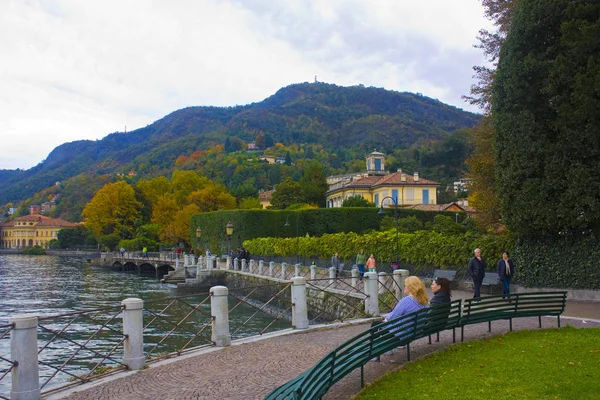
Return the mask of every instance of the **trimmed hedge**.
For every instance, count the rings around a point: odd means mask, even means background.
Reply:
[[[225,227],[228,221],[232,221],[234,228],[231,245],[233,249],[241,245],[244,240],[262,237],[292,237],[309,235],[316,236],[333,233],[346,232],[364,233],[379,229],[382,216],[378,215],[379,208],[353,208],[344,207],[338,208],[309,209],[296,211],[282,210],[230,210],[205,213],[195,215],[191,218],[190,229],[191,242],[195,248],[198,244],[195,234],[197,227],[201,228],[200,248],[204,249],[208,243],[213,252],[227,251],[227,238],[225,232]],[[427,212],[419,210],[405,209],[398,209],[398,218],[413,216],[424,222],[432,222],[436,215],[446,215],[455,218],[455,212]],[[386,215],[393,217],[393,210],[386,209]],[[287,220],[290,226],[284,227]],[[465,217],[461,212],[460,219]]]
[[[519,239],[514,256],[519,282],[524,285],[530,287],[568,288],[581,289],[600,289],[600,232],[586,232],[556,236],[552,235],[542,236],[525,236]]]
[[[398,237],[398,250],[400,261],[418,266],[431,265],[444,269],[463,268],[472,256],[474,248],[480,247],[483,254],[488,260],[491,270],[495,270],[495,263],[501,256],[503,249],[512,250],[513,239],[507,235],[484,235],[469,233],[451,236],[442,234],[432,231],[419,231],[413,234],[401,233]],[[244,241],[244,246],[253,254],[268,256],[292,256],[329,258],[336,250],[342,259],[353,260],[360,248],[364,248],[367,255],[373,252],[378,262],[387,263],[395,260],[395,230],[389,230],[384,232],[376,232],[360,235],[353,233],[325,234],[320,237],[280,238],[267,237]]]

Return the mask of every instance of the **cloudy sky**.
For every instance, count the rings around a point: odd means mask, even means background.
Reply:
[[[71,0],[0,0],[0,169],[28,169],[45,159],[52,149],[63,143],[83,139],[99,139],[113,132],[141,128],[177,109],[197,105],[231,106],[260,101],[288,84],[318,80],[345,86],[361,84],[399,91],[418,92],[464,109],[476,111],[461,100],[473,82],[471,66],[484,63],[481,51],[473,48],[479,28],[490,28],[479,0],[183,0],[162,1],[116,0],[91,1]]]

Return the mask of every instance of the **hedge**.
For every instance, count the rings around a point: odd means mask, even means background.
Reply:
[[[419,266],[434,266],[444,269],[451,269],[464,267],[472,255],[475,248],[481,248],[483,255],[489,259],[488,263],[495,271],[495,264],[505,249],[511,250],[514,240],[508,235],[488,235],[469,233],[458,235],[445,235],[432,231],[419,231],[413,234],[404,233],[398,234],[398,245],[399,261]],[[338,252],[342,259],[353,260],[360,248],[364,248],[366,254],[373,253],[379,262],[388,263],[395,260],[395,229],[382,232],[374,232],[361,235],[354,233],[325,234],[320,237],[307,236],[298,238],[278,238],[270,237],[258,238],[244,241],[244,245],[252,254],[266,256],[280,256],[289,257],[297,254],[301,257],[309,257],[330,258],[334,252]]]
[[[232,210],[211,212],[194,215],[191,219],[190,226],[190,236],[195,247],[203,249],[208,246],[214,252],[225,252],[227,247],[227,238],[225,232],[225,227],[228,221],[232,221],[234,228],[231,245],[234,249],[242,244],[245,240],[262,237],[276,237],[280,238],[310,235],[315,236],[344,232],[364,233],[379,230],[382,217],[378,213],[380,209],[375,207],[361,208],[355,208],[344,207],[338,208],[307,209],[294,211],[282,210]],[[413,216],[424,222],[432,222],[436,215],[446,215],[455,218],[455,212],[430,212],[408,209],[398,209],[398,219]],[[195,233],[198,226],[201,230],[201,236],[198,243]],[[386,209],[386,214],[393,217],[393,210]],[[460,213],[460,219],[465,218],[464,214]],[[290,226],[284,227],[287,220]]]
[[[600,232],[591,232],[590,231],[560,235],[534,235],[521,237],[517,243],[514,259],[517,265],[517,273],[521,284],[531,287],[567,288],[582,289],[600,289]]]

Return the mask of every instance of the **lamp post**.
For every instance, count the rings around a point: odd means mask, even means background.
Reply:
[[[296,214],[296,263],[298,263],[299,259],[299,214]],[[286,217],[286,221],[284,225],[286,228],[290,226],[289,219],[290,214]]]
[[[455,216],[455,223],[458,223],[458,215],[460,214],[456,213]]]
[[[197,247],[200,255],[200,245],[201,229],[198,227],[195,232],[197,240]]]
[[[398,203],[396,198],[389,196],[387,196],[382,199],[381,203],[380,210],[377,215],[384,215],[386,214],[383,208],[384,200],[389,199],[393,202],[394,206],[394,216],[396,224],[396,232],[395,255],[395,264],[398,265],[398,234],[399,230],[398,221]]]
[[[225,228],[226,233],[228,241],[228,246],[227,255],[229,256],[231,252],[231,241],[233,233],[234,227],[234,226],[230,219],[227,224]]]

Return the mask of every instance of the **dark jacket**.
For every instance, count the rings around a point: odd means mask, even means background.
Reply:
[[[439,290],[433,294],[433,296],[430,301],[430,306],[434,306],[437,305],[451,302],[451,298],[450,297],[446,291],[441,289]]]
[[[498,261],[497,266],[497,271],[500,278],[501,279],[510,279],[514,276],[515,270],[515,266],[512,260],[513,259],[508,258],[508,263],[510,267],[510,274],[506,274],[506,266],[505,262],[503,258],[502,258]]]
[[[479,260],[475,257],[470,259],[468,266],[468,272],[472,279],[482,281],[485,276],[485,271],[487,266],[485,261],[483,257]]]

